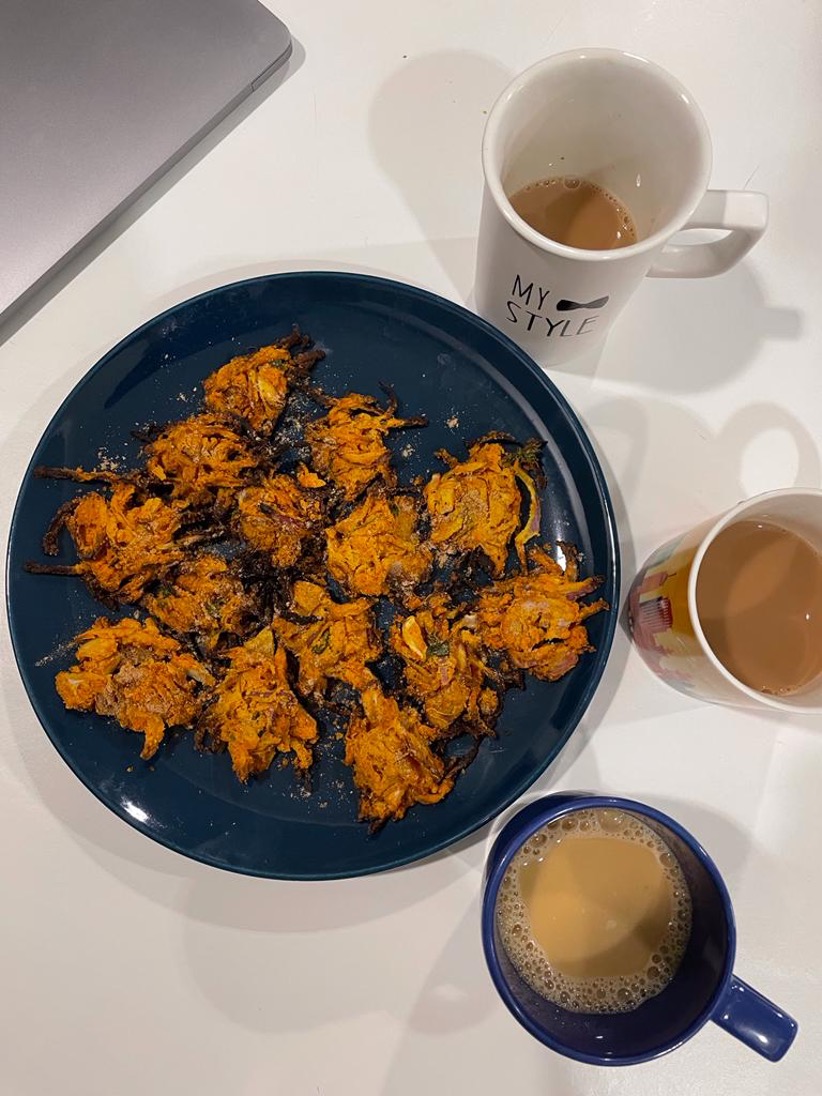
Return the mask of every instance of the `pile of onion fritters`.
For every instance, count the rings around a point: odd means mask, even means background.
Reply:
[[[40,476],[68,478],[90,487],[61,507],[42,541],[46,554],[55,556],[63,529],[72,540],[78,560],[70,565],[30,563],[32,572],[77,575],[110,611],[135,606],[138,613],[117,620],[102,616],[77,638],[76,664],[57,674],[56,687],[67,708],[112,716],[122,727],[143,734],[142,759],[154,757],[168,728],[190,728],[199,747],[226,749],[241,782],[266,771],[274,760],[289,761],[304,777],[314,760],[317,737],[342,718],[345,758],[360,796],[360,817],[376,828],[418,804],[439,802],[494,728],[506,689],[521,684],[524,672],[552,682],[571,670],[590,646],[584,620],[608,605],[583,599],[601,585],[598,577],[580,579],[574,547],[560,544],[564,567],[538,542],[543,485],[539,443],[492,434],[471,443],[463,460],[440,450],[441,472],[401,487],[385,439],[390,432],[425,426],[424,418],[402,418],[390,389],[384,401],[358,392],[332,397],[311,382],[311,370],[324,354],[296,329],[281,341],[234,358],[205,379],[203,411],[142,433],[143,461],[130,472],[40,467]]]

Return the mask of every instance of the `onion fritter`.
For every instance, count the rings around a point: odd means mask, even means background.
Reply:
[[[146,595],[143,602],[149,613],[167,629],[181,636],[191,636],[202,650],[211,653],[226,639],[236,641],[248,633],[256,613],[254,602],[225,559],[212,553],[202,553],[191,559],[187,559],[167,577],[156,592]]]
[[[372,492],[346,517],[326,529],[327,559],[329,573],[352,595],[378,596],[395,594],[414,587],[425,580],[430,572],[433,559],[431,548],[421,535],[418,525],[416,502],[411,496],[399,494],[388,497]]]
[[[172,498],[193,506],[214,504],[218,492],[232,491],[244,485],[246,474],[258,465],[259,459],[252,451],[248,440],[216,415],[204,413],[167,425],[146,447],[146,471],[155,481],[170,486]]]
[[[392,430],[425,424],[425,418],[400,418],[395,415],[397,404],[392,397],[387,409],[383,409],[373,396],[351,393],[342,398],[330,400],[331,408],[326,416],[308,424],[305,430],[305,437],[310,447],[314,466],[319,473],[341,490],[346,501],[354,501],[373,481],[380,480],[390,488],[396,485],[396,474],[390,463],[390,454],[383,439]]]
[[[521,497],[518,480],[522,482],[528,491],[531,511],[523,532],[516,540],[517,550],[522,563],[525,542],[537,534],[539,527],[539,503],[533,480],[517,457],[508,455],[500,443],[481,440],[470,447],[468,458],[461,462],[443,450],[437,454],[450,465],[447,472],[434,474],[424,487],[424,497],[431,520],[430,540],[442,556],[463,555],[480,550],[488,560],[495,578],[503,573],[512,539],[520,526]]]
[[[277,646],[270,627],[266,627],[243,645],[227,652],[231,664],[213,692],[213,701],[206,710],[198,728],[199,735],[227,746],[235,774],[244,783],[251,775],[265,772],[277,754],[293,753],[293,763],[296,770],[306,771],[313,762],[312,744],[318,735],[317,723],[302,706],[293,692],[288,679],[286,650]]]
[[[396,619],[390,630],[390,647],[402,659],[409,693],[422,704],[427,721],[442,734],[458,722],[481,732],[488,732],[499,707],[499,697],[488,681],[498,676],[484,663],[481,638],[460,619],[465,609],[452,606],[446,594],[437,591],[405,617]]]
[[[542,548],[535,548],[530,555],[531,571],[497,582],[480,590],[475,614],[477,633],[487,648],[504,653],[513,666],[527,671],[546,681],[555,681],[573,669],[582,653],[593,650],[583,620],[609,606],[603,598],[585,605],[579,600],[594,591],[603,582],[599,577],[579,581],[576,552],[569,545],[561,545],[566,558],[565,570]]]
[[[324,515],[323,500],[317,487],[303,488],[296,478],[284,473],[266,475],[258,484],[244,488],[238,493],[235,518],[239,534],[251,548],[266,554],[275,568],[288,568],[297,563],[306,545],[321,529]]]
[[[142,623],[132,618],[126,618],[114,623],[101,617],[78,637],[77,663],[56,676],[56,688],[67,708],[113,716],[123,728],[145,735],[141,756],[146,761],[153,757],[164,737],[166,727],[191,727],[200,712],[204,696],[199,687],[214,685],[214,680],[209,671],[174,639],[161,634],[151,617]]]
[[[309,581],[297,581],[292,590],[291,613],[301,618],[299,624],[280,616],[274,619],[272,627],[280,642],[296,656],[299,664],[299,688],[303,695],[320,697],[324,693],[329,677],[344,682],[359,690],[374,682],[374,676],[365,664],[380,658],[382,646],[376,626],[370,601],[364,598],[345,603],[335,602],[323,587]]]
[[[451,791],[455,778],[449,771],[443,758],[431,750],[431,744],[438,736],[437,730],[425,724],[416,710],[409,706],[402,707],[375,684],[361,694],[362,711],[352,715],[345,737],[345,763],[352,767],[355,784],[360,794],[359,817],[377,826],[391,819],[401,819],[415,803],[437,803]]]
[[[184,559],[186,547],[177,537],[183,523],[179,508],[156,497],[147,497],[132,484],[121,482],[114,486],[110,499],[95,491],[77,498],[61,511],[44,539],[44,544],[50,555],[57,551],[56,537],[60,527],[65,526],[72,538],[80,560],[76,564],[48,566],[32,564],[27,568],[34,572],[78,575],[85,578],[92,591],[108,600],[129,603],[138,601],[147,586],[163,576],[170,567]]]
[[[245,419],[255,432],[267,433],[273,429],[286,404],[291,380],[296,376],[303,376],[325,353],[320,350],[304,350],[311,342],[295,329],[293,333],[273,344],[234,358],[206,378],[204,382],[206,407],[217,413],[233,415]],[[292,356],[292,348],[302,351]]]

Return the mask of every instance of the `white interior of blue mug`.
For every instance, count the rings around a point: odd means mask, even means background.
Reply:
[[[483,161],[487,183],[501,211],[519,232],[538,246],[566,254],[607,259],[653,248],[683,226],[706,191],[711,169],[710,139],[704,118],[688,92],[668,72],[645,60],[619,51],[591,49],[556,55],[526,70],[509,85],[491,111],[483,146]],[[600,185],[619,198],[633,216],[639,242],[613,251],[588,252],[554,243],[537,233],[513,211],[508,198],[528,183],[559,176],[575,176]]]

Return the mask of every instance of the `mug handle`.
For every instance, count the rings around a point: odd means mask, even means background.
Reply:
[[[791,1047],[799,1027],[794,1019],[742,980],[732,975],[716,1010],[711,1017],[714,1022],[749,1047],[770,1061],[779,1061]]]
[[[716,241],[698,244],[666,244],[647,274],[652,277],[703,277],[716,275],[726,271],[743,258],[764,233],[768,218],[768,199],[763,193],[741,191],[708,190],[683,229],[728,229],[728,235]]]

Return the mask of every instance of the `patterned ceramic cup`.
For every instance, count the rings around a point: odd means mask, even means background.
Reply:
[[[768,707],[801,713],[822,712],[822,675],[797,692],[779,696],[757,691],[735,678],[711,649],[699,618],[696,596],[697,582],[705,554],[720,532],[741,520],[773,523],[798,534],[822,553],[822,489],[784,489],[767,493],[741,503],[719,518],[711,519],[660,547],[646,562],[634,581],[628,596],[628,623],[635,643],[644,660],[659,677],[683,693],[705,700],[743,707]]]

